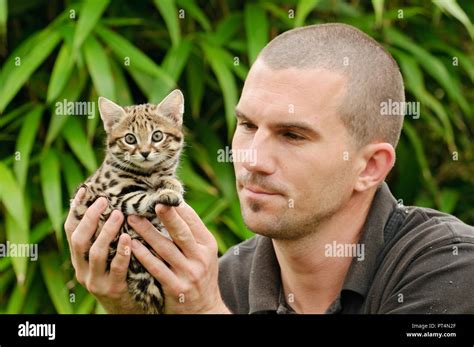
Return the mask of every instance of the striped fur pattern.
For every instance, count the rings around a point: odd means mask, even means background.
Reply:
[[[106,197],[109,203],[107,209],[102,215],[97,229],[91,242],[95,241],[101,230],[103,225],[114,209],[121,210],[125,216],[134,214],[144,216],[152,222],[159,232],[169,235],[157,217],[154,210],[157,203],[174,206],[179,205],[183,198],[183,186],[175,176],[183,143],[182,120],[184,106],[184,97],[178,89],[170,93],[159,105],[149,104],[121,107],[103,97],[99,98],[99,109],[107,135],[107,149],[104,161],[98,170],[80,187],[86,188],[86,193],[75,211],[75,218],[80,220],[89,206],[100,196]],[[164,297],[160,283],[148,273],[132,254],[127,279],[129,291],[132,296],[147,313],[163,313]],[[150,247],[128,224],[125,219],[120,232],[110,246],[107,267],[109,271],[111,261],[115,255],[120,233],[126,233],[146,245],[151,252],[156,254]],[[87,261],[89,254],[84,254]]]

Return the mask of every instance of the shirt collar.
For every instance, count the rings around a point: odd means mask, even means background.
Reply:
[[[362,234],[359,243],[364,245],[364,260],[358,261],[355,257],[344,280],[342,291],[346,290],[355,292],[365,297],[377,269],[377,257],[384,244],[384,228],[390,216],[397,206],[397,202],[391,193],[387,184],[383,182],[374,195],[368,215],[364,224]],[[280,293],[281,283],[280,270],[271,239],[264,236],[257,235],[257,244],[252,262],[249,283],[249,313],[273,312],[277,311],[280,305]]]

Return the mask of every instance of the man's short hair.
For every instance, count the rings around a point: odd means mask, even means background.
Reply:
[[[391,115],[384,115],[382,111],[382,103],[398,104],[402,112],[405,99],[403,80],[397,63],[387,51],[376,41],[358,29],[345,24],[332,23],[307,26],[287,31],[276,37],[264,47],[259,56],[267,66],[273,69],[297,68],[302,69],[323,68],[340,73],[348,77],[348,83],[345,95],[338,109],[342,120],[358,147],[374,142],[388,142],[395,148],[399,139],[404,117],[403,112]]]

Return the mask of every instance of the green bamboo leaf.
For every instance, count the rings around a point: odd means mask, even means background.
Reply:
[[[79,160],[86,168],[89,172],[93,172],[97,169],[97,165],[96,158],[91,145],[87,140],[86,136],[78,120],[74,118],[70,118],[62,130],[63,136],[73,152]]]
[[[74,158],[69,154],[61,153],[60,156],[65,179],[68,191],[68,195],[72,198],[78,187],[84,180],[84,175],[83,177],[82,171],[80,167]]]
[[[45,148],[48,148],[56,138],[65,124],[74,115],[65,115],[58,112],[64,108],[64,103],[76,101],[83,91],[87,81],[87,73],[84,67],[77,72],[74,72],[69,83],[66,86],[54,105],[52,105],[53,110],[45,141]]]
[[[247,48],[250,64],[253,64],[262,48],[267,44],[268,40],[269,29],[269,25],[267,17],[265,12],[263,8],[255,4],[246,4],[244,16],[247,41]]]
[[[204,179],[194,171],[189,160],[184,154],[181,159],[180,165],[178,169],[178,175],[183,181],[186,187],[188,187],[194,190],[203,192],[209,194],[214,195],[218,194],[216,188],[211,185]]]
[[[178,80],[187,62],[190,55],[192,46],[187,40],[182,40],[180,43],[172,47],[168,52],[163,61],[161,65],[163,70],[176,81]],[[165,86],[159,83],[155,83],[151,96],[150,101],[155,103],[159,102],[168,94],[170,90]]]
[[[441,10],[450,14],[461,22],[466,28],[472,40],[474,40],[474,26],[469,18],[464,11],[459,5],[456,0],[433,0],[433,3],[437,5]]]
[[[416,131],[414,127],[408,122],[404,122],[403,129],[404,134],[406,134],[414,149],[416,157],[421,169],[423,179],[424,179],[430,192],[434,197],[437,196],[438,188],[436,182],[433,177],[429,167],[427,159],[425,154],[424,147],[419,135]]]
[[[1,116],[0,121],[0,128],[4,127],[6,125],[12,121],[17,120],[24,117],[25,113],[29,111],[33,106],[33,103],[29,102],[17,108],[5,115]]]
[[[79,13],[79,19],[76,28],[74,38],[74,50],[79,49],[82,44],[86,39],[94,28],[97,23],[110,2],[109,0],[85,0],[81,9]]]
[[[320,0],[300,0],[298,3],[296,10],[295,16],[294,27],[298,27],[304,25],[306,18],[313,9],[318,5],[319,1]]]
[[[460,107],[467,115],[471,115],[471,111],[468,103],[464,97],[458,84],[450,75],[445,66],[436,58],[423,48],[416,44],[407,36],[392,27],[385,27],[385,33],[390,42],[406,50],[415,56],[423,68],[435,79],[436,79],[450,97],[450,98],[458,103]]]
[[[202,47],[211,66],[216,76],[224,96],[225,114],[227,125],[228,137],[231,138],[234,131],[236,120],[234,113],[237,102],[237,89],[233,74],[231,72],[223,59],[223,55],[221,49],[207,44],[208,43],[203,43]]]
[[[10,67],[9,73],[0,86],[0,114],[4,111],[6,107],[24,84],[30,77],[33,72],[38,68],[49,55],[59,42],[61,38],[60,34],[56,31],[45,29],[39,36],[35,45],[30,47],[30,50],[28,54],[24,56],[19,56],[17,61],[20,65],[15,65],[15,69]]]
[[[8,11],[8,7],[7,0],[0,0],[0,41],[4,40],[5,37],[6,39],[7,33],[7,25]]]
[[[96,300],[92,295],[88,294],[86,296],[81,302],[78,306],[75,312],[77,314],[91,314],[93,311],[94,307],[96,303]]]
[[[115,87],[111,70],[107,55],[97,40],[93,36],[89,36],[83,46],[86,64],[90,73],[95,88],[98,94],[112,100],[116,100],[115,93]]]
[[[383,20],[383,18],[384,0],[372,0],[372,5],[374,9],[376,22],[376,24],[379,28],[382,24]]]
[[[453,213],[460,196],[459,192],[455,190],[445,188],[447,189],[443,189],[440,193],[440,209],[442,212],[449,213]]]
[[[204,69],[204,65],[201,58],[196,56],[192,56],[188,63],[186,67],[186,82],[187,90],[188,102],[191,106],[191,113],[193,117],[197,119],[200,115],[201,105],[204,94],[204,88],[205,84],[204,82],[205,74],[203,73]]]
[[[136,69],[155,77],[158,79],[157,83],[162,83],[166,85],[166,87],[170,89],[175,87],[175,81],[152,60],[136,47],[121,36],[103,26],[98,25],[96,31],[107,46],[111,48],[118,58],[122,62],[130,69]]]
[[[9,242],[16,245],[25,244],[29,244],[29,237],[28,230],[19,225],[8,211],[5,215],[5,221],[6,237]],[[15,257],[11,257],[11,261],[16,274],[18,284],[23,287],[25,278],[27,272],[28,262],[29,258],[16,256]]]
[[[39,258],[43,277],[50,297],[58,314],[73,314],[73,309],[69,299],[69,292],[64,279],[62,270],[61,269],[61,262],[59,256],[54,252],[41,254]]]
[[[19,159],[14,161],[14,170],[20,186],[23,190],[24,189],[26,181],[29,163],[29,159],[33,144],[36,137],[43,112],[43,106],[37,106],[25,116],[25,120],[18,136],[16,146],[16,150],[20,157]]]
[[[161,64],[163,70],[174,80],[178,80],[187,62],[191,52],[192,46],[189,41],[183,40],[177,45],[172,47],[168,50],[166,55]]]
[[[28,232],[28,216],[24,197],[20,186],[9,169],[0,161],[0,182],[2,183],[0,186],[0,199],[2,200],[5,207],[15,220],[22,232]]]
[[[30,288],[32,285],[33,280],[36,270],[36,262],[33,262],[24,282],[25,283],[19,283],[15,286],[11,295],[8,301],[6,312],[8,314],[16,314],[23,313],[23,309],[25,306],[25,302],[30,292]]]
[[[73,70],[73,66],[74,62],[72,56],[72,50],[68,44],[64,43],[60,50],[53,69],[49,83],[48,87],[47,96],[47,102],[48,104],[57,98],[66,85],[70,78],[71,74]]]
[[[134,103],[128,83],[122,70],[113,59],[110,59],[110,65],[113,76],[114,83],[116,88],[115,87],[116,97],[118,102],[123,105],[131,105]]]
[[[154,0],[154,2],[166,24],[171,40],[173,47],[179,44],[181,37],[180,28],[178,20],[178,12],[174,0]]]
[[[211,31],[211,26],[210,22],[203,11],[196,4],[194,0],[178,0],[177,2],[179,6],[185,10],[186,14],[188,14],[198,22],[204,29],[207,32]]]
[[[61,180],[60,173],[60,167],[59,160],[56,153],[52,148],[43,157],[40,163],[40,173],[44,204],[49,217],[50,218],[57,237],[58,244],[61,244],[63,233],[62,226],[63,222],[62,213],[63,206],[62,205]]]
[[[219,46],[225,45],[227,43],[237,34],[241,28],[243,18],[241,13],[232,13],[227,16],[222,20],[218,24],[214,33],[208,34],[209,42],[212,42],[214,45]]]

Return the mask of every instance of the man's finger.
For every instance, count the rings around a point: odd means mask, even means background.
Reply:
[[[182,250],[184,254],[188,257],[196,253],[197,249],[197,244],[195,239],[189,227],[176,211],[174,207],[158,204],[155,209],[156,212],[160,220],[164,225],[168,231],[171,237],[178,247]]]
[[[148,271],[152,276],[156,279],[165,287],[172,288],[176,288],[179,283],[177,276],[160,260],[153,255],[143,244],[136,240],[132,240],[132,250],[135,256],[138,260]]]
[[[130,260],[131,256],[131,239],[130,235],[126,234],[122,234],[119,239],[117,247],[117,251],[115,256],[112,260],[110,267],[110,278],[112,282],[116,285],[123,284],[126,279]]]
[[[75,218],[74,213],[76,207],[79,202],[83,197],[85,193],[85,188],[81,187],[78,191],[74,198],[72,199],[69,212],[67,218],[65,222],[64,227],[69,245],[71,245],[71,236],[73,232],[76,228],[79,223],[79,221]]]
[[[98,277],[102,276],[106,270],[106,263],[109,252],[110,244],[114,239],[121,228],[122,223],[124,219],[123,214],[118,210],[114,210],[108,219],[104,224],[100,233],[93,245],[91,247],[89,252],[90,274],[91,276]]]
[[[72,253],[74,254],[75,260],[78,266],[88,266],[84,258],[85,253],[88,251],[91,245],[91,239],[98,226],[100,216],[107,206],[107,201],[105,198],[101,197],[94,202],[87,210],[84,216],[78,226],[73,232],[71,236]]]
[[[214,242],[214,236],[210,233],[205,225],[202,221],[198,214],[194,210],[194,209],[185,202],[182,202],[177,208],[176,206],[176,211],[179,215],[189,227],[197,242],[202,244],[206,244],[210,242]]]
[[[163,235],[161,235],[151,222],[144,218],[133,215],[128,217],[129,223],[137,233],[139,233],[144,239],[155,251],[158,255],[172,267],[181,270],[186,269],[186,262],[187,260],[183,254],[176,246],[173,242]]]

